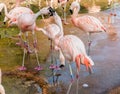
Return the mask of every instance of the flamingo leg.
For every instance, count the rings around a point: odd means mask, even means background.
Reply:
[[[76,94],[78,94],[78,89],[79,85],[78,87],[79,79],[79,70],[77,68],[77,78],[76,76],[77,80],[77,84],[76,89]]]
[[[71,84],[70,82],[67,92],[67,94],[71,93],[70,92],[71,86],[72,86],[74,78],[73,80],[73,74],[72,69],[70,64],[69,63],[69,68],[71,79]]]
[[[66,3],[63,7],[63,17],[64,23],[65,25],[69,23],[67,23],[66,14]]]
[[[87,51],[88,55],[90,55],[90,50],[92,41],[91,38],[91,33],[89,31],[88,36],[88,53]]]
[[[32,33],[33,35],[33,43],[35,54],[38,66],[34,68],[36,69],[34,70],[39,70],[37,71],[42,70],[42,67],[40,65],[39,59],[38,56],[37,45],[37,41],[34,30]]]
[[[65,3],[64,7],[63,11],[64,10],[63,14],[64,18],[64,22],[66,22],[66,5]]]
[[[28,34],[26,34],[26,37],[25,42],[23,38],[22,40],[22,32],[20,32],[19,35],[20,40],[19,45],[21,45],[24,49],[23,55],[22,66],[18,69],[22,71],[27,69],[26,68],[24,65],[25,61],[25,54],[30,51],[29,50],[28,38]]]
[[[76,73],[77,84],[75,85],[77,85],[76,88],[76,94],[78,94],[78,89],[79,77],[79,73],[81,60],[81,55],[78,55],[75,60],[77,68]]]
[[[21,71],[27,70],[26,69],[26,67],[24,65],[25,59],[26,49],[24,48],[23,56],[22,65],[19,69]]]
[[[30,47],[28,37],[28,33],[27,31],[25,37],[26,37],[25,41],[26,39],[26,48],[28,53],[32,53],[32,50],[31,52]]]

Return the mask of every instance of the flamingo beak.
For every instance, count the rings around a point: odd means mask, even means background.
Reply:
[[[59,66],[61,69],[65,67],[66,66],[62,64]]]
[[[5,26],[6,23],[7,22],[3,22]]]
[[[58,4],[59,3],[61,2],[58,0]]]
[[[71,9],[69,10],[72,15],[73,13],[73,11]]]
[[[1,11],[0,14],[1,15],[2,15]]]

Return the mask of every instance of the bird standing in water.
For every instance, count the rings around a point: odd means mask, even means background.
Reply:
[[[90,38],[90,35],[93,33],[97,33],[103,31],[107,32],[106,31],[106,29],[102,23],[96,18],[92,16],[86,15],[82,16],[78,16],[78,13],[80,9],[80,6],[78,1],[74,1],[74,3],[73,1],[70,7],[70,11],[72,15],[71,16],[71,20],[75,27],[77,27],[82,30],[88,34],[88,55],[90,53],[90,49],[91,43],[92,42]]]

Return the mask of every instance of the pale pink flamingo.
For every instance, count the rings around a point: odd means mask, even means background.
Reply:
[[[54,29],[50,28],[46,29],[46,27],[42,29],[41,27],[41,29],[43,33],[54,41],[55,46],[55,50],[57,50],[61,53],[59,54],[60,64],[61,62],[60,68],[64,67],[65,65],[65,58],[68,62],[69,60],[69,66],[71,78],[71,84],[70,84],[68,89],[67,94],[69,94],[69,92],[71,88],[73,80],[73,78],[72,69],[70,64],[73,62],[77,63],[76,64],[76,68],[77,74],[76,73],[77,83],[77,93],[75,94],[78,94],[78,81],[80,68],[80,64],[81,64],[85,65],[87,70],[90,72],[92,72],[92,67],[94,64],[94,63],[86,53],[85,47],[82,41],[77,37],[73,35],[66,35],[64,36],[62,23],[60,18],[56,12],[51,8],[49,8],[50,14],[52,14],[57,26],[58,27],[60,31],[56,32],[57,29]]]
[[[92,16],[86,15],[82,16],[78,16],[78,13],[80,9],[80,6],[78,2],[76,1],[72,2],[72,3],[70,7],[70,12],[74,14],[71,15],[71,20],[74,25],[75,26],[86,32],[88,35],[88,45],[89,43],[88,48],[88,53],[89,55],[91,41],[90,38],[91,33],[97,33],[102,31],[106,31],[106,29],[102,23],[96,18]]]
[[[0,68],[0,94],[5,94],[5,90],[2,84],[2,73]]]
[[[66,14],[66,10],[67,2],[70,0],[58,0],[59,6],[63,8],[63,18],[64,24],[69,24],[67,23]]]
[[[38,12],[36,14],[24,13],[19,16],[17,20],[17,24],[20,30],[20,35],[19,33],[20,37],[20,41],[22,42],[22,41],[26,44],[22,46],[25,46],[23,47],[24,49],[23,60],[22,67],[20,67],[20,70],[25,70],[26,68],[24,65],[25,54],[28,50],[29,53],[29,43],[28,45],[27,41],[23,41],[21,35],[23,33],[27,33],[27,31],[31,31],[33,35],[33,40],[34,52],[35,52],[38,65],[39,66],[34,69],[41,70],[42,69],[39,63],[38,55],[36,46],[37,44],[37,40],[35,36],[35,30],[38,30],[38,27],[37,27],[35,22],[38,16],[42,14],[47,14],[48,13],[48,9],[47,11],[48,7],[44,7],[46,8],[43,8]],[[9,24],[14,24],[12,23],[11,23]]]
[[[5,16],[4,20],[4,24],[9,18],[9,22],[11,22],[11,21],[16,23],[18,17],[23,13],[28,13],[33,14],[33,11],[30,9],[26,7],[15,7],[11,10],[8,12],[10,13],[8,13],[6,5],[4,3],[0,3],[0,13],[4,7]]]

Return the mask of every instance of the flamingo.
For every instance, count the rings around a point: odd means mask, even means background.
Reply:
[[[1,85],[2,81],[2,73],[0,68],[0,94],[5,94],[5,90],[2,84]]]
[[[70,7],[70,11],[72,15],[71,16],[71,20],[75,27],[77,27],[82,30],[86,32],[88,35],[88,55],[90,51],[90,46],[92,41],[90,39],[90,35],[93,33],[97,33],[103,31],[107,32],[106,31],[106,29],[102,23],[96,18],[92,16],[86,15],[78,17],[78,13],[80,9],[80,7],[79,2],[76,1],[72,2],[72,3]]]
[[[58,0],[58,2],[61,8],[62,6],[63,10],[63,16],[64,24],[68,24],[66,20],[66,8],[67,2],[70,0]]]
[[[28,13],[33,14],[33,11],[30,9],[26,7],[15,7],[11,10],[8,12],[10,13],[8,13],[6,5],[4,3],[0,3],[0,13],[4,7],[4,9],[5,17],[3,22],[6,23],[7,20],[10,19],[8,23],[12,22],[13,21],[15,23],[17,23],[17,18],[23,13]]]
[[[17,23],[18,27],[20,30],[20,35],[19,33],[20,37],[20,41],[22,42],[22,41],[24,42],[25,46],[24,44],[24,49],[23,60],[22,67],[18,68],[21,70],[25,70],[27,68],[24,66],[24,62],[25,56],[26,51],[30,52],[29,47],[29,43],[28,45],[27,41],[24,41],[22,39],[21,35],[23,34],[21,33],[27,33],[27,31],[31,31],[33,35],[33,40],[34,52],[35,52],[38,65],[39,66],[34,69],[41,70],[42,69],[39,63],[38,55],[36,46],[37,44],[37,40],[35,36],[35,30],[38,30],[38,27],[37,27],[35,22],[37,18],[39,15],[48,13],[48,9],[47,11],[48,7],[44,7],[46,8],[43,8],[35,14],[24,13],[19,16],[17,20],[18,20]],[[9,24],[14,24],[12,23],[11,23]]]
[[[58,50],[60,54],[59,53],[60,64],[61,62],[60,68],[64,67],[65,65],[65,58],[68,62],[69,60],[69,66],[71,78],[71,84],[70,84],[68,89],[67,94],[69,94],[70,89],[72,85],[73,80],[73,76],[72,69],[70,64],[72,63],[70,62],[74,62],[76,63],[76,67],[77,75],[76,73],[77,83],[77,92],[78,90],[78,81],[80,68],[80,64],[81,64],[85,65],[87,70],[90,72],[92,72],[92,67],[94,64],[94,63],[90,57],[86,54],[86,52],[84,44],[79,38],[74,35],[66,35],[64,36],[62,23],[61,19],[55,11],[51,8],[49,8],[50,13],[53,17],[60,31],[57,34],[56,31],[58,29],[52,29],[54,30],[50,29],[52,28],[46,29],[46,26],[45,28],[41,28],[41,31],[47,36],[53,40],[55,45],[55,50]],[[76,93],[78,94],[78,92]]]

